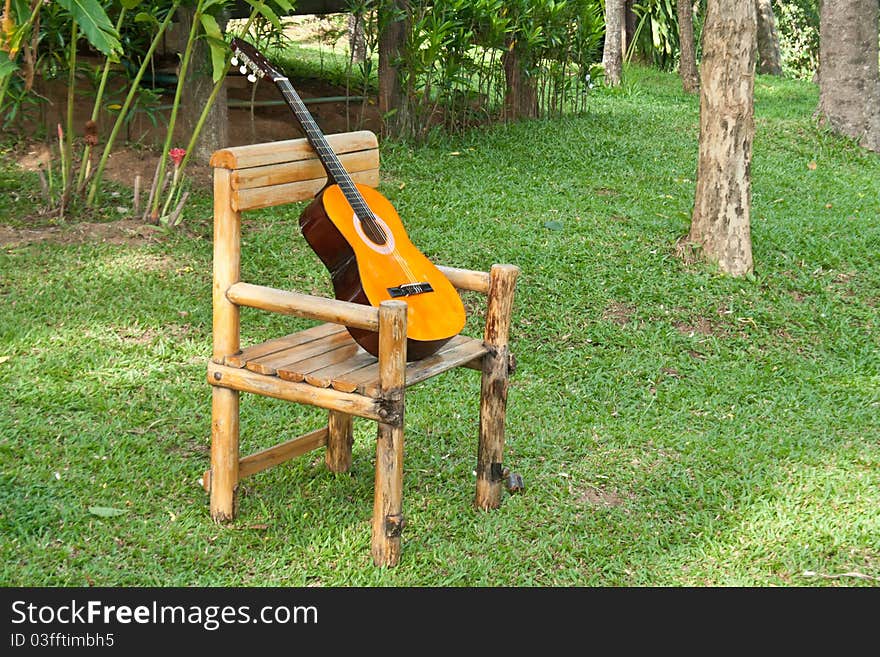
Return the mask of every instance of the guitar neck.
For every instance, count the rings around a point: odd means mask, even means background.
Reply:
[[[273,80],[278,87],[303,129],[309,142],[316,152],[331,181],[338,185],[359,217],[369,216],[369,210],[350,175],[330,146],[322,132],[300,97],[286,77],[280,77]]]

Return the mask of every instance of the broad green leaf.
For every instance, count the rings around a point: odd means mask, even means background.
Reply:
[[[9,60],[7,52],[0,51],[0,80],[3,80],[18,68],[14,61]]]
[[[208,36],[206,39],[211,51],[212,65],[212,76],[213,82],[217,82],[225,75],[229,53],[229,48],[226,42],[221,38],[219,39]]]
[[[293,10],[296,2],[290,2],[286,0],[275,0],[273,4],[279,8],[282,13],[288,13]],[[260,0],[245,0],[253,9],[259,13],[263,13],[263,9],[268,9],[275,16],[275,12]],[[264,14],[267,18],[270,16]]]
[[[89,506],[88,511],[93,515],[106,518],[113,517],[125,514],[127,510],[112,507],[96,506]]]
[[[126,10],[130,10],[135,8],[141,4],[142,0],[121,0],[121,4]]]
[[[121,53],[122,49],[115,28],[109,19],[104,9],[97,0],[58,0],[58,4],[65,8],[77,23],[89,41],[91,45],[106,55]]]
[[[273,24],[278,30],[283,30],[283,27],[279,18],[277,15],[269,6],[262,2],[253,2],[252,5],[257,12],[263,16]]]
[[[212,63],[212,78],[215,83],[219,81],[225,74],[228,49],[219,26],[216,20],[212,15],[206,14],[202,14],[200,18],[203,27],[207,36],[207,41],[210,48]]]
[[[222,39],[222,33],[218,24],[214,16],[207,14],[201,14],[201,22],[206,34],[210,37],[218,39]]]
[[[30,3],[26,2],[26,0],[13,0],[11,4],[12,14],[13,18],[17,20],[22,23],[31,12]]]
[[[135,17],[135,22],[144,23],[151,23],[154,27],[158,28],[160,25],[159,21],[151,14],[147,12],[139,12]]]

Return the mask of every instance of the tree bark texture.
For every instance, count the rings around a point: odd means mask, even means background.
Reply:
[[[210,49],[204,38],[198,38],[194,45],[186,80],[181,92],[181,103],[177,133],[181,141],[180,146],[185,146],[195,129],[201,114],[211,95],[214,85],[212,77],[212,63]],[[202,127],[190,158],[195,162],[207,164],[213,152],[227,146],[229,142],[228,123],[228,104],[225,84],[218,92]],[[178,10],[182,34],[188,34],[193,18],[194,10],[183,8]]]
[[[604,68],[605,84],[609,86],[616,86],[620,84],[622,75],[622,53],[624,9],[625,0],[606,0],[605,9],[605,33],[602,63]]]
[[[634,7],[636,0],[624,0],[624,25],[623,54],[623,58],[626,59],[626,54],[629,50],[635,37],[638,23],[638,18],[635,12]]]
[[[702,248],[703,257],[719,266],[721,271],[738,277],[753,271],[750,229],[750,168],[754,126],[754,80],[756,45],[756,16],[754,3],[737,0],[708,0],[706,17],[703,30],[703,56],[701,65],[700,120],[699,154],[694,208],[688,241]]]
[[[524,61],[515,45],[512,41],[502,54],[502,61],[506,85],[504,103],[504,111],[506,120],[511,121],[527,118],[536,118],[538,114],[538,96],[535,78],[529,75]]]
[[[777,75],[782,75],[781,59],[778,36],[775,24],[775,18],[772,6],[772,0],[756,0],[757,32],[757,47],[758,53],[757,72],[762,74]]]
[[[364,62],[366,58],[365,24],[363,16],[353,13],[348,15],[348,21],[347,25],[349,44],[352,61],[360,63]]]
[[[410,114],[400,68],[398,63],[406,42],[410,12],[409,0],[382,0],[379,5],[378,14],[379,38],[379,65],[378,69],[379,85],[378,102],[385,133],[391,135],[405,135],[409,129]]]
[[[683,88],[686,93],[696,93],[699,89],[699,79],[696,61],[696,52],[693,25],[693,9],[690,0],[677,0],[677,10],[680,44],[680,62],[679,67]]]
[[[820,95],[818,112],[822,121],[834,131],[857,140],[864,147],[880,153],[880,71],[878,67],[878,15],[880,11],[877,0],[838,0],[822,3],[820,18],[820,74],[819,79]]]

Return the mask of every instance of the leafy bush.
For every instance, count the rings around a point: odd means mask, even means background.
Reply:
[[[799,79],[811,79],[818,68],[819,56],[819,15],[818,2],[814,0],[792,0],[784,2],[774,0],[773,7],[776,18],[783,68],[785,73]]]
[[[604,29],[599,0],[438,0],[431,2],[419,0],[412,4],[408,36],[400,64],[409,105],[411,136],[423,137],[434,127],[441,125],[454,132],[473,125],[509,116],[513,94],[524,94],[533,108],[527,115],[537,116],[560,115],[563,111],[582,109],[589,82],[590,67],[598,61],[599,47]],[[519,86],[512,85],[511,76],[518,76]]]

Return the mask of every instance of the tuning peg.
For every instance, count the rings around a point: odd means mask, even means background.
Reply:
[[[247,73],[247,68],[245,65],[241,65],[239,69],[241,74],[243,75]]]
[[[256,82],[256,78],[257,79],[255,74],[252,73],[247,76],[247,80],[252,83]]]
[[[231,58],[230,62],[232,66],[238,66],[239,62],[237,57],[233,55]]]

